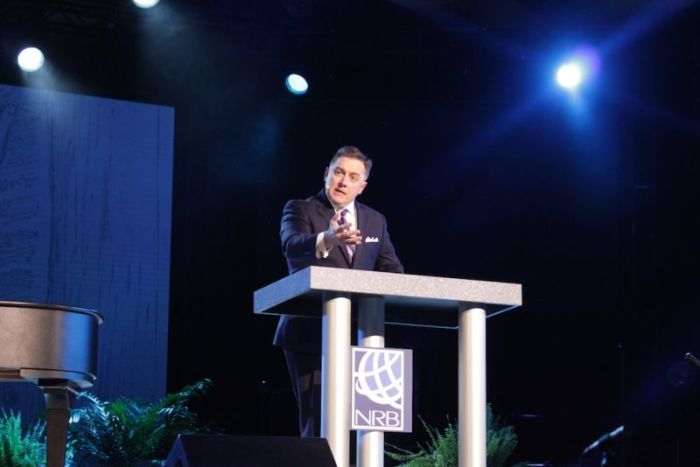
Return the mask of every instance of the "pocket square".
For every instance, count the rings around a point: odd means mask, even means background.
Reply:
[[[379,237],[366,237],[365,239],[365,243],[375,243],[379,241],[378,238]]]

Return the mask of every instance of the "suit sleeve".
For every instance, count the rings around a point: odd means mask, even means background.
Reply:
[[[316,243],[318,232],[313,232],[311,222],[303,207],[303,201],[297,200],[291,200],[284,207],[282,216],[280,233],[283,252],[286,258],[293,261],[309,261],[310,264],[315,258]]]
[[[404,268],[396,254],[395,249],[390,238],[387,227],[386,219],[382,217],[383,230],[381,248],[375,264],[375,270],[385,272],[404,273]]]

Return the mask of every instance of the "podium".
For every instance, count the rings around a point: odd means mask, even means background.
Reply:
[[[458,381],[459,467],[486,467],[486,317],[506,312],[523,304],[521,284],[504,283],[311,266],[254,292],[254,312],[260,314],[290,315],[322,318],[322,395],[321,436],[327,439],[338,467],[349,467],[349,446],[351,370],[350,356],[352,311],[358,319],[358,345],[369,347],[384,347],[384,323],[458,329]],[[378,467],[383,465],[383,432],[358,432],[357,466]]]

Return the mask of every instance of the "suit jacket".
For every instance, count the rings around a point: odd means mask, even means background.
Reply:
[[[383,215],[369,207],[355,201],[356,213],[356,224],[364,240],[356,249],[351,263],[346,250],[342,245],[334,247],[327,258],[321,259],[316,258],[316,242],[318,233],[326,231],[335,212],[323,190],[315,196],[304,200],[291,200],[284,207],[280,232],[283,252],[286,259],[290,275],[309,266],[319,266],[403,273],[403,267],[396,254],[388,233],[386,221]],[[284,316],[280,319],[273,344],[295,351],[311,353],[321,353],[321,322],[317,319]],[[370,238],[376,238],[377,242],[366,242]]]

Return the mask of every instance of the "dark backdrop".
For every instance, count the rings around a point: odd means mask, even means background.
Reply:
[[[285,200],[313,195],[321,186],[323,168],[337,147],[350,143],[363,148],[377,163],[362,200],[386,214],[397,250],[408,272],[523,283],[525,306],[488,322],[489,398],[496,412],[520,432],[519,460],[574,464],[583,448],[604,433],[626,422],[629,465],[693,465],[692,438],[698,405],[696,371],[681,358],[688,350],[700,353],[693,287],[697,277],[697,222],[700,86],[697,4],[668,1],[669,10],[648,2],[610,2],[606,7],[576,2],[554,7],[551,3],[377,2],[162,2],[157,11],[139,12],[122,4],[92,30],[42,23],[51,43],[53,77],[43,83],[61,89],[175,106],[176,120],[168,388],[174,390],[205,376],[214,378],[215,388],[199,406],[203,414],[227,432],[254,434],[295,434],[295,410],[281,353],[270,346],[276,319],[252,315],[252,291],[286,274],[278,238],[279,216]],[[438,426],[456,412],[455,336],[448,331],[391,329],[388,341],[415,346],[416,378],[415,412]],[[550,84],[557,54],[581,40],[604,47],[599,79],[574,102]],[[6,9],[3,47],[9,57],[11,42],[23,32],[39,30],[38,25]],[[311,82],[311,92],[302,98],[285,93],[281,80],[290,71],[303,71]],[[0,69],[3,82],[37,86],[5,60]],[[392,438],[394,443],[408,443],[418,435]]]

